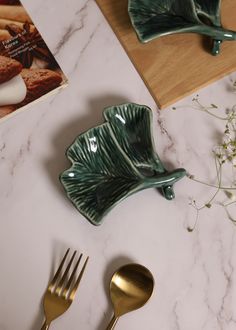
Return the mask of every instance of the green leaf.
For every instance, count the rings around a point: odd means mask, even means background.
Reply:
[[[220,45],[223,40],[236,40],[236,32],[226,30],[221,27],[220,12],[220,0],[137,0],[129,0],[128,9],[131,21],[141,42],[147,42],[155,38],[169,34],[184,33],[197,33],[209,36],[214,39],[213,49],[214,55],[218,54]]]
[[[178,169],[171,172],[166,171],[154,149],[152,138],[151,125],[152,113],[150,109],[144,106],[140,106],[135,104],[124,104],[124,105],[108,108],[104,112],[104,116],[107,122],[97,127],[91,129],[77,137],[75,141],[67,151],[67,156],[73,165],[61,174],[60,179],[66,191],[68,197],[80,212],[95,225],[99,225],[102,221],[103,216],[113,207],[119,202],[130,195],[140,190],[152,187],[156,187],[162,189],[167,199],[172,199],[174,196],[172,185],[186,174],[185,169]]]
[[[198,17],[196,13],[194,4],[192,0],[155,0],[157,1],[149,0],[129,0],[129,13],[133,24],[136,30],[141,41],[146,42],[155,38],[161,36],[169,34],[176,33],[186,32],[190,30],[196,29],[201,22]]]

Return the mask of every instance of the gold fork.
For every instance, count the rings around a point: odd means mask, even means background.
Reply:
[[[69,248],[65,254],[57,271],[50,284],[49,284],[44,296],[44,306],[45,322],[41,329],[41,330],[45,330],[49,329],[51,322],[57,318],[65,312],[69,308],[73,301],[81,279],[85,270],[89,257],[87,257],[79,274],[76,280],[76,272],[80,262],[82,258],[82,254],[80,254],[79,258],[74,267],[69,278],[68,277],[70,268],[75,257],[76,251],[73,254],[63,274],[62,269],[66,259],[70,250]]]

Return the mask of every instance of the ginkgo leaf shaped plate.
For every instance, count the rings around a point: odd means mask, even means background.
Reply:
[[[60,180],[69,198],[75,206],[92,224],[97,225],[101,224],[103,218],[106,213],[119,202],[130,195],[145,188],[156,187],[160,189],[165,197],[170,200],[174,198],[174,194],[172,185],[187,174],[184,169],[177,169],[171,172],[166,171],[160,159],[154,150],[153,140],[151,127],[152,123],[152,113],[151,108],[131,103],[106,108],[104,112],[105,123],[99,126],[90,129],[77,137],[73,144],[67,150],[66,155],[73,165],[61,174]]]
[[[221,7],[221,0],[129,0],[128,9],[132,24],[141,42],[147,42],[155,38],[171,34],[182,33],[196,33],[209,36],[213,39],[212,55],[218,55],[220,51],[220,44],[225,40],[236,40],[236,33],[233,31],[225,30],[221,24],[221,17],[220,13]]]

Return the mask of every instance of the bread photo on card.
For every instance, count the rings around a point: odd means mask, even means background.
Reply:
[[[0,56],[0,106],[15,105],[22,102],[26,98],[27,90],[26,85],[21,75],[21,72],[23,68],[21,63],[13,59],[4,56]]]
[[[25,7],[19,6],[1,5],[0,6],[0,18],[3,19],[7,19],[13,21],[24,22],[22,23],[27,22],[32,23],[32,21],[30,17],[24,8]]]
[[[27,89],[27,91],[25,99],[21,103],[17,105],[19,107],[27,104],[37,99],[55,89],[60,86],[62,82],[62,78],[61,74],[48,69],[23,69],[21,73],[21,75],[23,79]]]
[[[23,6],[21,5],[20,1],[12,0],[0,0],[0,41],[4,41],[9,39],[13,36],[7,31],[7,25],[14,24],[20,28],[23,28],[24,23],[27,22],[30,24],[30,28],[33,29],[33,25],[32,21],[30,17]]]
[[[62,82],[62,78],[61,74],[47,69],[24,69],[21,63],[13,59],[4,56],[0,56],[0,118],[13,111],[37,99],[60,86]]]

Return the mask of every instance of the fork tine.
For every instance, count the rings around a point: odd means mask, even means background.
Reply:
[[[56,294],[60,295],[63,285],[67,276],[69,272],[69,270],[76,254],[76,251],[74,251],[74,252],[66,268],[66,269],[63,274],[61,279],[58,284],[56,290]]]
[[[74,280],[76,272],[80,262],[83,255],[81,253],[77,262],[69,279],[63,291],[62,296],[62,297],[66,299],[68,293],[72,282]]]
[[[89,259],[89,257],[87,257],[85,262],[84,263],[84,264],[77,279],[75,284],[69,296],[69,299],[72,300],[74,299],[77,289],[79,285],[84,272]]]
[[[50,284],[49,285],[48,289],[51,293],[52,292],[55,285],[58,279],[64,264],[68,254],[70,250],[69,248],[68,248],[58,268]]]

